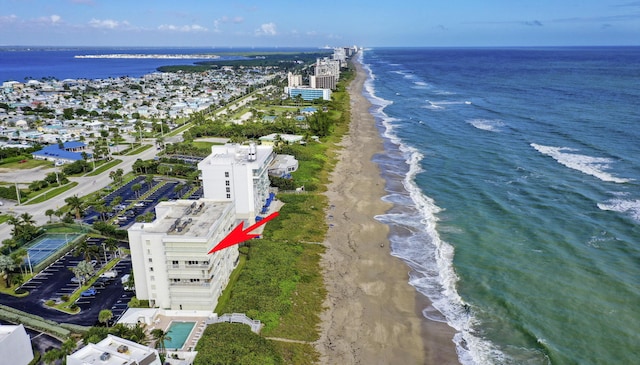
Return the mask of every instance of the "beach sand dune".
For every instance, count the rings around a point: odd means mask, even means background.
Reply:
[[[380,199],[385,195],[384,184],[378,166],[371,160],[374,154],[383,152],[382,142],[372,116],[368,111],[370,104],[361,94],[366,73],[356,61],[357,75],[349,87],[352,105],[352,117],[349,134],[344,137],[337,165],[333,172],[327,194],[329,201],[330,228],[325,243],[327,250],[322,261],[326,286],[328,293],[322,318],[321,337],[317,343],[322,364],[459,364],[452,339],[455,332],[446,324],[427,321],[422,317],[421,310],[430,303],[408,284],[408,267],[398,259],[390,255],[388,240],[388,227],[376,221],[373,216],[386,212],[391,206]]]

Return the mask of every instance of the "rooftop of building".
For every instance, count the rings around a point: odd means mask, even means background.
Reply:
[[[151,223],[139,223],[131,227],[133,229],[137,228],[150,233],[165,233],[171,235],[178,235],[198,237],[206,237],[213,223],[223,216],[226,211],[232,208],[232,202],[222,202],[205,199],[197,200],[179,200],[159,203],[156,207],[156,211],[157,219]]]
[[[4,325],[0,324],[0,342],[1,342],[6,338],[12,334],[13,332],[18,331],[26,335],[26,332],[22,326],[23,325]]]
[[[154,359],[158,359],[156,351],[146,346],[111,335],[107,335],[109,336],[96,344],[90,344],[82,348],[69,356],[67,363],[75,364],[76,363],[87,364],[116,365],[140,363],[145,359],[144,363],[151,364]],[[80,362],[74,361],[79,360]]]
[[[255,163],[260,164],[264,163],[273,152],[272,146],[251,145],[227,144],[223,146],[212,146],[212,153],[202,161],[199,165],[224,165],[232,162],[239,163]]]

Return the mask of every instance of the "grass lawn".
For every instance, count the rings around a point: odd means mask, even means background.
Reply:
[[[4,164],[1,164],[0,167],[4,168],[15,169],[30,169],[44,166],[49,167],[53,167],[53,163],[51,161],[43,160],[30,159],[26,159],[26,162],[22,163],[18,161]]]

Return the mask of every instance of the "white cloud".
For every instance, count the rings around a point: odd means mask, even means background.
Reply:
[[[158,29],[167,31],[186,32],[204,32],[208,31],[208,29],[202,26],[195,24],[193,25],[186,25],[182,26],[170,25],[159,25]]]
[[[260,28],[255,31],[255,34],[259,36],[262,35],[268,35],[272,36],[277,34],[276,27],[275,23],[270,22],[272,23],[266,23],[261,25]]]
[[[58,15],[53,14],[55,15],[46,16],[37,18],[32,20],[33,22],[48,25],[57,25],[62,23],[62,18]]]
[[[89,25],[95,28],[108,29],[114,29],[118,28],[121,24],[120,22],[110,19],[101,20],[93,18],[90,22],[89,20]],[[125,22],[121,23],[123,24],[123,25],[128,23]]]
[[[16,15],[12,14],[13,15],[4,16],[0,16],[0,24],[7,24],[12,23],[18,20],[18,18]]]

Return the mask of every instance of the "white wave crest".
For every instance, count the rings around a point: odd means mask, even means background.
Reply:
[[[611,199],[603,203],[598,203],[597,205],[599,209],[606,211],[611,211],[628,214],[635,220],[640,222],[640,200]]]
[[[501,127],[505,125],[502,121],[498,120],[484,119],[473,119],[466,121],[470,124],[476,128],[482,130],[494,132],[497,132],[501,131]]]
[[[425,108],[433,110],[442,110],[446,108],[446,106],[453,105],[469,105],[472,103],[468,101],[436,101],[426,100],[427,104]]]
[[[577,150],[566,147],[558,147],[546,146],[530,143],[532,147],[543,154],[551,157],[561,164],[565,166],[595,177],[603,181],[619,183],[627,183],[631,179],[619,178],[605,171],[609,169],[612,160],[608,158],[587,156],[575,153]]]

